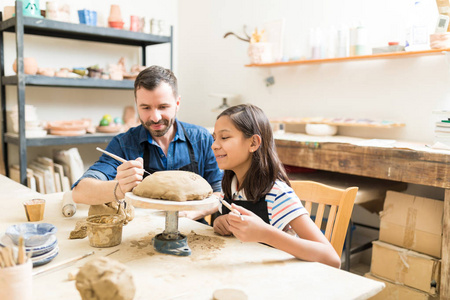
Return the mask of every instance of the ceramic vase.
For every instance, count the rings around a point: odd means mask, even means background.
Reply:
[[[36,74],[38,70],[38,65],[36,59],[32,57],[25,57],[24,60],[24,73],[30,75],[36,75]],[[17,60],[14,60],[13,67],[14,72],[18,73],[17,72]]]
[[[122,22],[122,19],[120,7],[119,5],[111,5],[110,12],[110,16],[109,14],[108,21],[111,22]]]
[[[272,62],[272,44],[270,43],[258,42],[260,43],[251,43],[249,44],[248,53],[250,59],[250,63],[253,64],[268,63]]]

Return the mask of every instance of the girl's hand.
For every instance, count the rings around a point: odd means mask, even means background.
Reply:
[[[119,181],[120,189],[117,189],[117,196],[124,197],[125,193],[130,191],[142,181],[144,172],[143,165],[143,159],[140,157],[135,160],[131,160],[123,163],[117,168],[117,173],[115,179]]]
[[[230,226],[229,228],[236,238],[244,242],[262,242],[269,225],[263,221],[260,217],[256,215],[252,212],[240,206],[233,204],[232,203],[232,207],[241,213],[241,217],[233,211],[229,213],[229,217],[228,219]]]
[[[213,227],[214,231],[215,232],[223,236],[227,236],[232,235],[232,232],[230,230],[230,225],[228,220],[229,218],[229,214],[225,215],[222,215],[216,218],[214,221]]]

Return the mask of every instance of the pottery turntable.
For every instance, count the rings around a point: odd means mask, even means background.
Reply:
[[[192,253],[187,242],[187,237],[178,231],[178,225],[179,211],[190,211],[210,209],[217,205],[218,198],[213,195],[202,200],[193,200],[181,202],[177,201],[172,201],[157,199],[146,198],[135,195],[131,192],[127,192],[125,195],[125,200],[130,200],[134,207],[161,210],[165,211],[165,230],[153,238],[152,243],[157,252],[179,256],[188,256]]]

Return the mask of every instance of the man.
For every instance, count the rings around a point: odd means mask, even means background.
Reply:
[[[151,173],[164,170],[182,170],[195,172],[206,179],[212,187],[214,192],[220,192],[221,186],[222,172],[218,166],[211,148],[213,141],[211,134],[203,127],[179,121],[176,117],[179,107],[181,98],[178,94],[177,79],[171,71],[158,66],[152,66],[140,72],[135,81],[134,90],[136,106],[141,124],[113,138],[106,150],[128,161],[122,163],[104,154],[84,174],[73,186],[73,198],[75,202],[93,205],[106,203],[114,201],[120,202],[126,192],[130,191],[141,182],[144,176],[144,168]],[[215,208],[209,211],[195,212],[185,212],[184,215],[196,220],[217,210]]]

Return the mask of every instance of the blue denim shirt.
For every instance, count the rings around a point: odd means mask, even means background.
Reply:
[[[145,143],[149,143],[150,156],[154,158],[150,163],[150,168],[158,170],[176,170],[190,163],[187,140],[183,131],[177,125],[177,130],[174,138],[170,145],[166,156],[159,145],[154,141],[148,131],[141,125],[140,125],[129,130],[114,137],[112,141],[107,145],[106,151],[113,153],[127,160],[133,160],[144,155],[144,147]],[[214,192],[220,192],[223,173],[218,167],[215,157],[211,148],[213,141],[212,135],[203,127],[183,122],[176,120],[176,125],[179,121],[184,127],[194,150],[195,157],[199,165],[199,171],[201,176],[207,180],[212,187]],[[106,181],[115,179],[117,171],[115,170],[122,163],[103,153],[97,162],[95,162],[71,188],[75,187],[81,179],[88,177]]]

